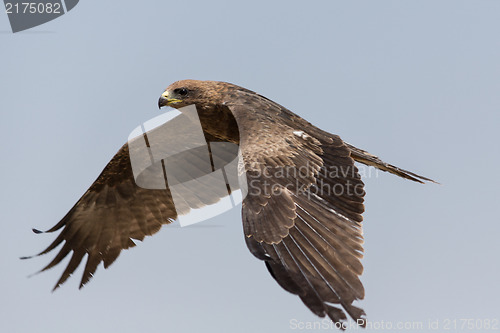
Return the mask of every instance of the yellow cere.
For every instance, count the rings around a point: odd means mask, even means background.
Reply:
[[[165,91],[161,96],[167,99],[167,105],[173,104],[176,103],[182,102],[182,100],[174,98],[169,98],[169,92],[167,91]]]

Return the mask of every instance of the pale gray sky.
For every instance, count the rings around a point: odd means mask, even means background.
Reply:
[[[383,173],[366,178],[365,251],[363,280],[367,298],[359,303],[371,321],[390,323],[422,322],[424,327],[413,332],[431,331],[427,323],[438,320],[442,330],[447,320],[476,319],[482,322],[500,318],[500,273],[500,224],[496,211],[499,203],[500,51],[500,1],[250,1],[238,4],[233,1],[81,1],[71,12],[51,22],[20,34],[11,34],[6,13],[0,13],[1,76],[0,85],[1,189],[0,278],[0,332],[294,332],[293,323],[320,322],[296,297],[280,289],[263,264],[249,253],[244,243],[239,207],[194,228],[164,227],[161,232],[123,254],[107,271],[100,267],[93,281],[82,290],[77,288],[82,269],[57,292],[50,292],[62,271],[62,265],[28,280],[27,276],[46,265],[53,255],[21,262],[18,257],[37,253],[48,245],[56,235],[34,235],[30,228],[47,229],[59,221],[91,184],[134,128],[159,114],[157,101],[164,88],[174,81],[187,78],[228,81],[255,90],[285,106],[320,127],[399,166],[438,180],[442,185],[420,185]]]

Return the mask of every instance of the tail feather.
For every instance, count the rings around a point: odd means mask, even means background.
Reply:
[[[387,163],[378,158],[378,157],[363,150],[355,147],[347,143],[345,143],[351,152],[351,157],[357,162],[362,163],[366,165],[373,166],[379,169],[396,175],[400,177],[421,183],[425,183],[425,181],[431,182],[439,184],[439,183],[431,179],[400,168],[393,165]]]

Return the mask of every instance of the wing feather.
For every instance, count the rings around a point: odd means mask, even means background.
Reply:
[[[347,318],[346,313],[356,320],[363,318],[365,312],[353,306],[352,302],[364,298],[364,289],[359,277],[363,270],[361,263],[363,239],[361,225],[363,210],[364,185],[348,149],[338,136],[303,130],[311,127],[296,118],[281,106],[268,102],[260,103],[258,97],[253,96],[251,101],[246,100],[246,104],[228,104],[237,121],[241,135],[240,146],[249,189],[242,206],[243,223],[248,248],[258,258],[265,261],[268,269],[277,282],[286,290],[298,295],[307,307],[319,317],[329,316],[334,322],[343,323]],[[266,126],[269,113],[274,115],[272,127]],[[244,93],[242,98],[249,98],[248,93]],[[272,187],[280,191],[268,191]],[[333,305],[339,304],[343,309]]]
[[[71,258],[54,288],[58,288],[72,275],[86,256],[87,258],[80,284],[80,288],[91,280],[101,261],[106,269],[117,259],[121,251],[136,246],[134,240],[141,240],[159,231],[162,225],[172,222],[180,214],[188,213],[192,209],[215,203],[230,192],[226,189],[212,189],[196,178],[205,176],[209,177],[214,168],[210,161],[216,158],[220,166],[232,161],[237,155],[233,149],[229,152],[223,149],[217,149],[217,154],[209,154],[207,146],[181,152],[166,159],[172,173],[168,175],[168,181],[164,189],[151,189],[138,186],[133,175],[129,144],[125,144],[110,161],[96,180],[66,215],[54,226],[45,232],[50,233],[61,230],[59,234],[49,246],[37,255],[43,255],[55,249],[62,244],[61,248],[54,258],[41,271],[47,270],[57,265],[71,253]],[[163,143],[175,144],[177,139],[178,147],[183,147],[186,138],[170,135],[170,128],[181,128],[175,119],[147,133],[157,141],[148,140],[160,149]],[[182,192],[184,201],[180,200],[174,203],[168,184],[171,182],[176,185],[176,190]],[[202,189],[201,193],[191,190],[182,183],[189,180],[195,181]],[[157,169],[160,161],[146,168],[139,178]],[[205,139],[217,142],[221,140],[203,132]],[[181,119],[182,124],[187,120]]]

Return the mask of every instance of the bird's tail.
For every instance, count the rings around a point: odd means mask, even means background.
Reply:
[[[378,157],[363,150],[355,147],[345,142],[351,153],[351,157],[357,162],[362,163],[366,165],[373,166],[379,169],[396,175],[400,177],[421,183],[425,183],[425,181],[436,183],[438,183],[433,180],[395,166],[387,163],[378,158]]]

